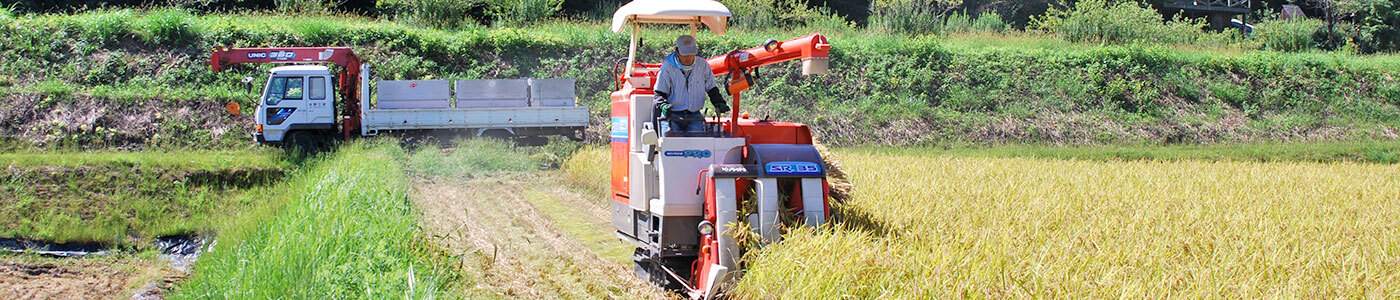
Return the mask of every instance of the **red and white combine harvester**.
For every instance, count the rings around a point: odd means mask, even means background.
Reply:
[[[762,245],[779,241],[783,213],[810,227],[825,223],[830,215],[825,165],[806,124],[751,119],[740,113],[740,92],[754,85],[751,72],[758,67],[791,60],[801,60],[803,75],[827,73],[830,45],[823,35],[814,34],[782,42],[771,39],[759,47],[727,53],[707,59],[715,76],[730,75],[726,85],[733,107],[731,115],[706,118],[706,132],[677,134],[660,132],[662,120],[653,105],[655,83],[662,64],[638,63],[636,57],[640,31],[646,23],[689,25],[692,33],[703,27],[723,35],[730,12],[724,5],[713,1],[637,0],[621,7],[614,15],[611,28],[616,33],[631,28],[631,44],[626,65],[616,79],[619,89],[611,94],[611,158],[612,222],[621,238],[638,246],[633,257],[637,275],[654,283],[701,299],[720,295],[739,273],[740,242],[735,239],[742,229],[736,226],[742,217]]]

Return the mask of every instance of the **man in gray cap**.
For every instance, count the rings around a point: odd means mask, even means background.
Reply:
[[[694,36],[683,35],[677,38],[675,51],[666,57],[660,70],[654,90],[656,107],[670,122],[669,131],[682,132],[691,132],[704,131],[704,117],[701,112],[707,94],[716,111],[722,114],[730,109],[717,86],[710,66],[706,60],[697,59],[698,49]]]

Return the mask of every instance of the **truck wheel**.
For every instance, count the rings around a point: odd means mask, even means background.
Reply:
[[[517,137],[515,140],[517,146],[542,146],[548,144],[549,140],[547,138],[538,136],[530,136],[528,137]]]
[[[288,150],[305,154],[315,153],[318,149],[318,141],[315,135],[307,131],[295,131],[290,134],[284,143]]]

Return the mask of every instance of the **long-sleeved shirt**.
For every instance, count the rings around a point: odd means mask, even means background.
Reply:
[[[679,65],[679,60],[675,58],[676,54],[672,53],[666,59],[658,73],[658,78],[654,91],[666,95],[672,111],[683,111],[700,112],[703,108],[707,93],[711,89],[716,88],[716,84],[710,67],[707,61],[697,57],[690,67],[689,71],[683,70]]]

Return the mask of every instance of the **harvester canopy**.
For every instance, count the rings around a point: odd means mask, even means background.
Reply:
[[[727,26],[727,20],[731,15],[730,11],[722,4],[716,1],[704,0],[678,1],[672,0],[635,0],[618,9],[613,16],[611,30],[617,33],[621,33],[629,22],[636,24],[647,23],[680,24],[687,24],[694,25],[703,24],[716,34],[723,34]]]

